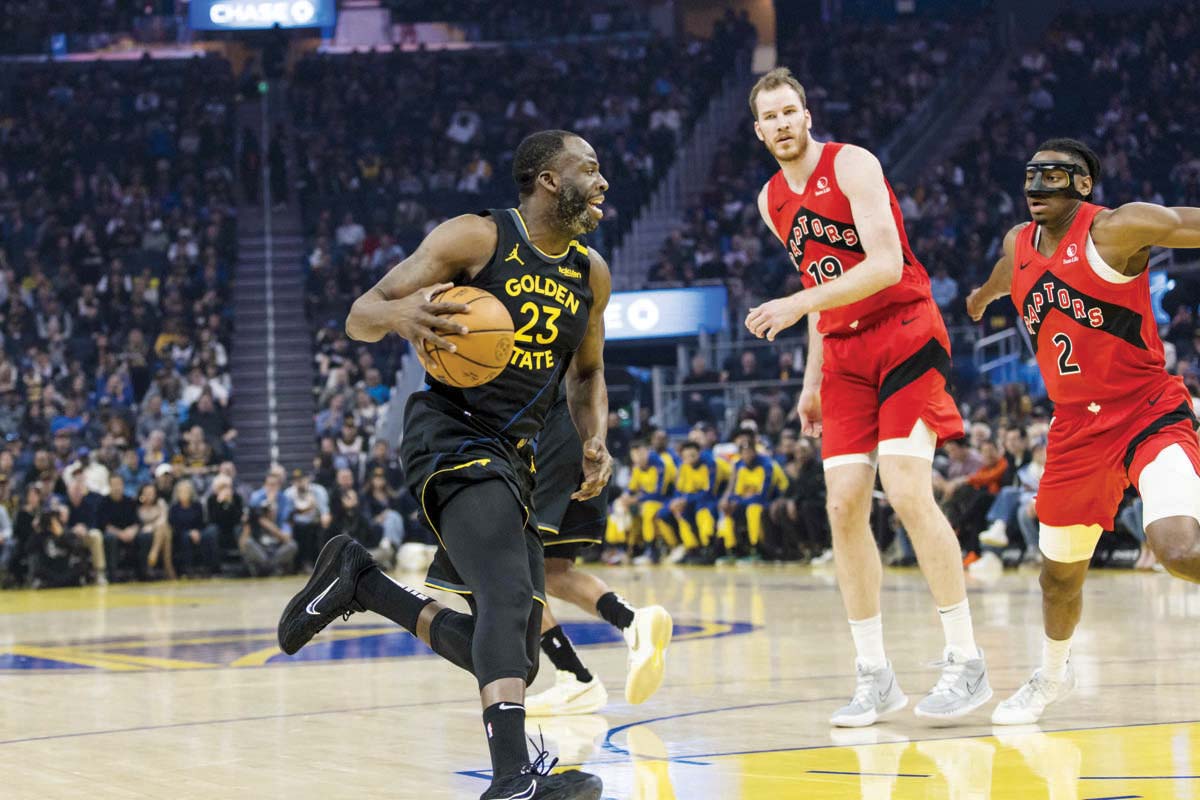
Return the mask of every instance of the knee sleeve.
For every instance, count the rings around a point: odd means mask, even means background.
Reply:
[[[1143,526],[1148,526],[1152,523],[1165,518],[1176,516],[1190,517],[1200,522],[1200,479],[1193,464],[1181,446],[1175,443],[1165,449],[1143,469],[1139,478],[1138,489],[1143,501]]]
[[[1047,559],[1061,563],[1074,563],[1091,559],[1103,530],[1100,525],[1076,525],[1059,527],[1040,524],[1039,545],[1041,551]]]
[[[472,593],[476,617],[471,643],[471,664],[480,687],[503,678],[528,678],[532,665],[528,648],[528,627],[534,603],[535,577],[532,572],[523,512],[509,488],[501,481],[491,480],[465,488],[444,505],[440,519],[443,539],[452,564]],[[489,510],[485,516],[479,513],[480,507]],[[544,574],[538,582],[544,585]]]

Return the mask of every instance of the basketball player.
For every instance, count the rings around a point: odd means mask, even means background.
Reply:
[[[466,595],[473,613],[463,615],[389,578],[353,540],[341,535],[325,545],[310,581],[286,608],[279,625],[280,647],[292,654],[337,617],[364,610],[376,611],[411,632],[450,662],[473,673],[479,686],[494,778],[481,799],[599,800],[603,785],[598,777],[575,771],[548,775],[544,753],[531,766],[525,742],[525,688],[536,677],[545,583],[542,547],[531,514],[534,464],[531,441],[541,429],[562,383],[567,403],[581,439],[583,483],[571,497],[586,501],[601,492],[611,477],[611,459],[604,445],[608,411],[603,369],[603,313],[611,289],[607,263],[577,238],[598,226],[606,184],[591,146],[578,135],[552,129],[527,136],[514,155],[513,174],[520,193],[520,207],[454,217],[435,228],[415,251],[355,302],[345,326],[350,337],[373,342],[394,331],[420,348],[428,344],[452,352],[468,330],[446,315],[467,311],[465,305],[435,302],[432,296],[452,282],[491,291],[507,308],[517,329],[510,365],[492,382],[469,389],[455,389],[426,376],[430,389],[412,394],[406,406],[401,455],[410,488],[440,542],[426,585]]]
[[[890,502],[912,540],[941,617],[945,638],[942,678],[914,710],[918,716],[948,719],[965,715],[992,697],[983,659],[975,643],[956,536],[933,498],[931,482],[933,452],[940,442],[963,435],[962,420],[945,385],[950,366],[948,333],[931,295],[927,274],[909,248],[899,208],[875,156],[858,146],[813,141],[804,90],[786,68],[764,74],[749,95],[757,135],[781,167],[758,196],[761,216],[785,245],[803,281],[804,291],[751,308],[745,324],[754,335],[770,339],[808,314],[811,344],[798,409],[805,435],[823,435],[822,449],[837,575],[857,651],[857,687],[852,701],[832,716],[834,726],[863,726],[908,704],[884,651],[880,610],[881,562],[868,522],[876,468]]]
[[[1200,583],[1200,452],[1190,394],[1181,378],[1168,375],[1151,303],[1147,270],[1150,247],[1200,248],[1200,208],[1170,208],[1148,203],[1131,203],[1111,210],[1089,202],[1102,168],[1098,158],[1083,142],[1062,138],[1045,141],[1025,167],[1025,193],[1032,220],[1012,228],[1005,237],[1003,253],[986,284],[968,295],[967,310],[978,321],[991,301],[1009,294],[1031,337],[1042,376],[1055,409],[1047,446],[1047,459],[1036,500],[1041,548],[1044,631],[1042,664],[1027,683],[995,709],[992,720],[999,725],[1036,723],[1048,705],[1066,696],[1075,684],[1069,658],[1072,637],[1082,613],[1082,587],[1101,531],[1111,529],[1125,489],[1132,483],[1143,497],[1146,542],[1171,574]]]
[[[570,497],[580,482],[579,465],[582,460],[582,445],[563,398],[553,406],[537,441],[534,504],[544,547],[547,593],[604,619],[620,631],[629,648],[625,696],[629,704],[641,704],[660,687],[665,665],[665,652],[672,634],[672,620],[667,611],[658,605],[635,609],[596,575],[575,569],[575,559],[584,548],[602,541],[607,525],[607,490],[584,502]],[[525,700],[528,716],[550,716],[593,713],[608,703],[607,693],[601,681],[582,662],[572,643],[547,607],[542,610],[541,647],[556,669],[556,685]]]

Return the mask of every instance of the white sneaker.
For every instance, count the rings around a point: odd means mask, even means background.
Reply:
[[[607,692],[599,678],[594,676],[590,682],[581,682],[572,672],[560,670],[556,672],[556,681],[554,686],[536,695],[526,697],[525,704],[527,717],[591,714],[605,706],[608,701]]]
[[[628,703],[636,705],[644,702],[655,693],[661,684],[665,668],[665,652],[670,643],[673,632],[673,622],[669,613],[662,607],[656,605],[638,609],[635,613],[634,622],[623,632],[626,642],[630,649],[625,694]]]
[[[928,695],[920,701],[914,709],[916,715],[923,718],[950,719],[966,715],[988,702],[994,696],[988,680],[982,649],[976,658],[966,659],[950,648],[946,648],[943,661],[937,663],[943,670],[938,682]]]
[[[898,685],[894,672],[890,663],[873,671],[861,661],[856,661],[856,687],[854,696],[849,703],[836,711],[829,720],[832,725],[840,727],[863,727],[872,725],[883,716],[903,709],[909,701]]]
[[[1030,679],[1013,695],[998,705],[992,715],[992,724],[1003,725],[1024,725],[1036,723],[1041,717],[1046,707],[1066,697],[1075,687],[1075,677],[1073,669],[1068,662],[1066,675],[1060,682],[1044,677],[1040,669],[1035,671]]]
[[[816,566],[824,565],[833,561],[834,554],[831,548],[823,551],[822,553],[811,560],[810,564]]]
[[[681,562],[687,554],[686,548],[681,544],[672,549],[665,561],[670,564],[677,564]]]
[[[998,548],[1003,548],[1007,546],[1009,542],[1007,534],[1006,522],[1003,520],[995,520],[988,529],[982,532],[979,537],[981,545]]]

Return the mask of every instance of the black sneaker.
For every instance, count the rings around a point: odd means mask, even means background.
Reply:
[[[277,633],[280,648],[288,655],[294,654],[338,616],[348,619],[351,613],[366,610],[353,599],[358,576],[375,564],[369,552],[350,536],[343,534],[331,538],[321,550],[312,574],[304,588],[291,599],[280,619]]]
[[[534,743],[539,752],[538,758],[519,773],[502,779],[494,780],[490,787],[481,795],[480,800],[600,800],[603,787],[601,779],[597,776],[577,770],[569,770],[561,773],[549,774],[559,759],[545,763],[550,754]]]

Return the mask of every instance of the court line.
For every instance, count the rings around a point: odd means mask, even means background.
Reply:
[[[56,734],[4,740],[0,740],[0,746],[23,743],[128,733],[246,722],[354,713],[456,704],[462,704],[463,700],[442,700],[411,703],[380,705],[263,715],[141,726],[113,729]]]
[[[1106,797],[1094,798],[1089,798],[1086,800],[1137,800],[1144,796],[1136,795],[1125,795],[1121,796]]]
[[[908,778],[929,778],[933,776],[929,774],[884,773],[849,771],[819,770],[810,769],[806,771],[809,774],[839,775],[844,776],[885,777]]]

